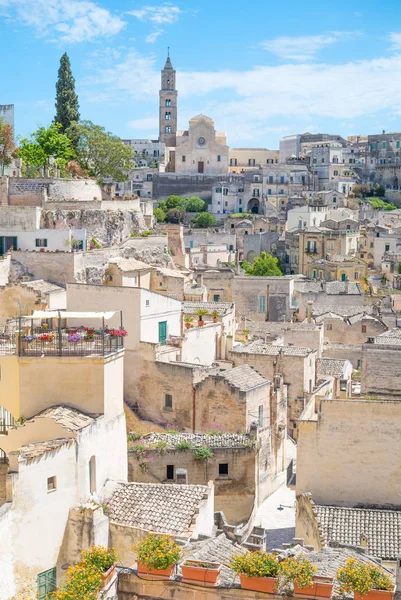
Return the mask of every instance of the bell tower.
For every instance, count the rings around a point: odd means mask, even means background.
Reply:
[[[169,147],[176,147],[177,117],[177,101],[178,93],[176,89],[176,71],[173,69],[168,48],[168,56],[164,68],[161,72],[161,89],[159,93],[159,141],[164,143]]]

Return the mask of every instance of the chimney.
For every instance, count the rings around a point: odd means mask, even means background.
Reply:
[[[309,300],[307,304],[307,308],[306,312],[307,316],[307,321],[308,323],[312,323],[313,302],[314,301]]]
[[[401,554],[397,556],[396,573],[396,592],[401,592]]]

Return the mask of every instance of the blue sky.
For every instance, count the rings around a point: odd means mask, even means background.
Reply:
[[[401,130],[401,0],[369,0],[353,3],[289,0],[283,4],[264,1],[190,0],[170,3],[128,0],[0,0],[0,54],[1,58],[0,104],[15,103],[15,134],[27,135],[39,125],[47,125],[54,116],[55,83],[60,56],[66,50],[70,57],[81,107],[81,117],[92,120],[123,138],[156,137],[158,130],[158,89],[167,46],[171,47],[172,62],[176,69],[179,94],[179,129],[187,128],[189,118],[201,112],[213,118],[217,130],[226,131],[228,145],[277,148],[281,136],[308,131],[349,135]]]

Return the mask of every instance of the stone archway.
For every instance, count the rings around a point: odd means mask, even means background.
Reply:
[[[246,259],[247,262],[252,264],[254,260],[254,259],[257,255],[257,253],[253,250],[249,250],[247,254]]]
[[[254,214],[259,214],[260,212],[260,201],[256,198],[254,197],[250,199],[248,203],[247,209]]]

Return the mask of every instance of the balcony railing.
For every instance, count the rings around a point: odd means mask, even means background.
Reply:
[[[22,332],[0,337],[0,354],[13,354],[26,357],[51,356],[106,356],[117,352],[124,348],[124,336],[120,330],[91,330],[79,329],[71,329],[49,330],[42,328],[29,328],[29,331]]]

